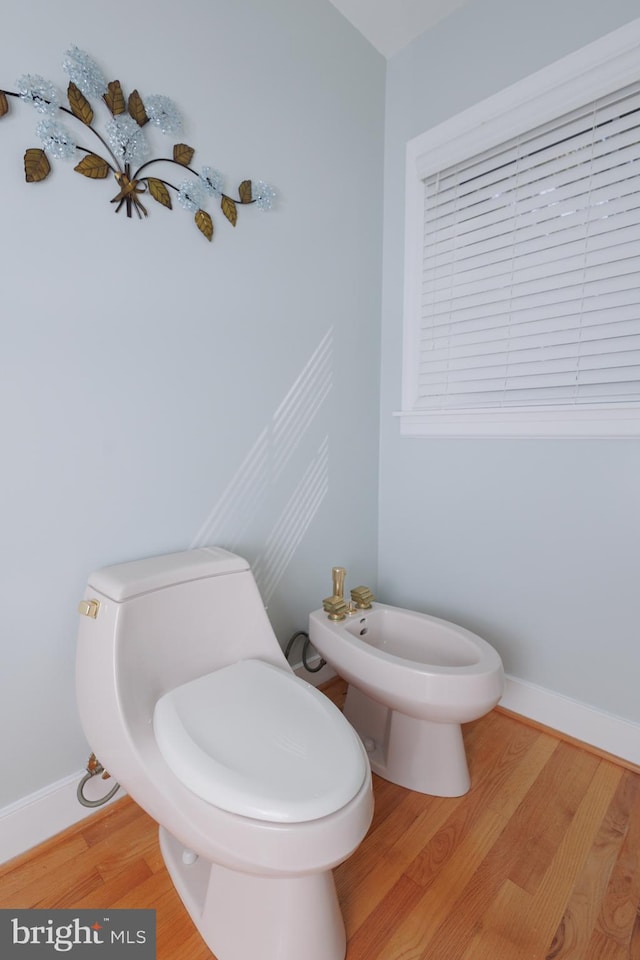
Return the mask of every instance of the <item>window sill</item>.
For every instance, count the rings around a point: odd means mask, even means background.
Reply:
[[[584,439],[605,438],[612,439],[640,437],[640,405],[620,407],[613,410],[593,407],[577,409],[547,408],[543,409],[514,408],[508,410],[420,411],[402,411],[394,414],[400,421],[400,433],[403,438],[545,438]]]

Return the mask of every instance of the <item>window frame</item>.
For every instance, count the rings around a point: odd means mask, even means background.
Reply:
[[[402,408],[398,414],[401,437],[640,437],[640,404],[586,405],[576,407],[506,407],[487,410],[460,410],[428,411],[419,407],[417,344],[421,322],[420,293],[424,239],[424,179],[458,162],[465,157],[480,153],[581,106],[638,80],[640,76],[640,22],[639,18],[442,123],[409,141],[406,150],[404,307],[403,316]]]

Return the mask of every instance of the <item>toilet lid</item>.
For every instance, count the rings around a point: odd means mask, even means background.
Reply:
[[[275,822],[303,822],[326,816],[346,805],[358,792],[367,774],[367,761],[356,733],[331,701],[304,681],[264,661],[245,659],[180,686],[161,697],[155,707],[153,725],[158,746],[169,767],[187,788],[210,804],[247,817]]]

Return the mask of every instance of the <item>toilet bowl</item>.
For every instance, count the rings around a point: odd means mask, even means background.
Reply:
[[[319,652],[349,684],[343,713],[359,734],[367,750],[373,771],[384,778],[418,792],[445,797],[461,796],[470,789],[470,778],[460,724],[477,719],[493,708],[502,696],[504,685],[503,667],[498,653],[485,640],[466,629],[436,617],[375,602],[369,609],[357,610],[341,621],[330,620],[323,609],[309,614],[309,638]]]
[[[221,548],[204,548],[106,567],[91,576],[80,609],[76,673],[79,714],[86,737],[103,766],[160,825],[160,846],[169,874],[196,927],[218,960],[300,960],[343,960],[347,941],[331,870],[354,852],[368,831],[373,809],[370,771],[365,749],[349,723],[326,697],[293,674],[274,635],[248,563]]]

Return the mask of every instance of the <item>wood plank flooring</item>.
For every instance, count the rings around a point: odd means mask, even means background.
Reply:
[[[640,960],[640,774],[495,710],[464,730],[473,787],[465,797],[452,799],[426,797],[375,778],[376,811],[370,832],[356,853],[334,871],[348,934],[347,960]],[[158,960],[210,960],[212,956],[194,929],[166,874],[158,846],[156,824],[127,797],[32,851],[0,867],[0,907],[60,907],[83,908],[153,907],[157,910]],[[329,686],[327,693],[340,704],[344,687],[339,680]]]

